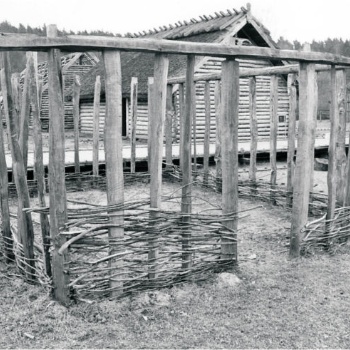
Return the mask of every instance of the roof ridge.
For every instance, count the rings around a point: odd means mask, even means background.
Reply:
[[[159,29],[155,28],[141,31],[137,33],[129,33],[122,35],[125,37],[137,38],[142,37],[149,35],[167,31],[175,28],[188,26],[191,25],[203,22],[208,22],[208,21],[222,17],[236,16],[240,13],[246,13],[250,10],[242,6],[240,12],[234,8],[232,9],[227,9],[226,11],[214,12],[214,14],[204,15],[199,15],[199,19],[193,18],[186,20],[178,21],[172,24],[164,25],[159,27]]]

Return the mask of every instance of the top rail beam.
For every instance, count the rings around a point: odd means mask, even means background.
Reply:
[[[282,60],[299,61],[337,65],[350,66],[350,57],[341,56],[328,53],[310,52],[305,52],[289,50],[282,50],[260,47],[232,46],[224,44],[198,43],[156,39],[125,38],[115,37],[89,36],[80,36],[74,35],[55,38],[39,37],[24,35],[10,35],[2,33],[0,37],[0,51],[22,50],[25,51],[46,51],[50,49],[55,48],[65,51],[87,51],[116,49],[126,51],[135,51],[153,53],[180,54],[186,55],[191,54],[201,56],[227,57],[236,58],[250,58],[276,60]]]

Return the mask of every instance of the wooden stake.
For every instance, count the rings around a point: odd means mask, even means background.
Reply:
[[[216,173],[216,187],[218,192],[221,192],[222,188],[221,189],[222,175],[221,152],[221,119],[220,121],[221,113],[221,85],[220,81],[216,81],[215,84],[215,105],[216,127],[216,138],[215,151]]]
[[[205,104],[205,125],[204,146],[204,152],[203,165],[204,169],[203,182],[204,185],[208,185],[209,169],[209,159],[210,137],[210,112],[211,114],[210,107],[210,82],[205,82],[204,96]]]
[[[184,133],[184,116],[185,110],[184,91],[184,84],[182,83],[180,84],[179,85],[178,93],[179,101],[179,109],[180,129],[180,139],[179,152],[180,164],[180,168],[182,171],[183,157],[183,153]]]
[[[123,205],[124,201],[123,157],[122,154],[122,89],[120,52],[116,50],[112,50],[103,52],[105,71],[106,110],[104,143],[106,164],[107,198],[107,202],[108,206],[119,205]],[[122,239],[124,235],[124,211],[116,209],[108,211],[111,216],[110,223],[116,226],[109,229],[110,248],[108,253],[111,255],[115,254],[123,249],[117,239]],[[115,277],[110,277],[111,296],[115,297],[119,295],[123,292],[122,274]],[[109,265],[111,276],[117,271],[119,273],[123,271],[123,260],[109,259]]]
[[[252,76],[249,80],[249,102],[250,124],[250,132],[251,136],[250,147],[250,160],[249,175],[249,179],[252,185],[252,193],[255,193],[256,179],[256,174],[257,166],[256,166],[258,135],[257,117],[256,110],[256,78]]]
[[[62,256],[58,254],[59,248],[65,243],[66,239],[60,235],[60,230],[65,224],[67,220],[66,194],[65,177],[65,150],[64,117],[63,88],[62,82],[60,51],[55,49],[48,50],[48,83],[49,105],[49,178],[50,200],[50,225],[51,241],[53,245],[52,259],[53,279],[53,292],[54,298],[64,305],[70,304],[69,287],[69,276],[68,255],[66,251]],[[47,27],[47,37],[52,38],[57,37],[57,28],[54,24]]]
[[[316,74],[314,65],[301,62],[300,64],[299,85],[300,89],[299,98],[299,117],[297,159],[296,157],[295,176],[293,194],[292,218],[290,240],[290,250],[289,254],[292,259],[300,256],[300,236],[301,230],[307,222],[309,205],[310,179],[309,175],[312,167],[310,150],[312,146],[312,132],[309,125],[313,125],[315,103],[316,105],[315,95],[315,78]]]
[[[191,260],[190,243],[190,227],[192,206],[191,203],[191,176],[192,172],[191,165],[191,125],[194,118],[195,111],[194,107],[195,95],[195,86],[193,81],[195,60],[195,56],[187,56],[187,63],[185,93],[185,111],[183,121],[183,161],[182,170],[183,174],[182,183],[182,194],[181,209],[183,226],[182,241],[182,249],[184,252],[182,255],[182,267],[185,271],[190,268],[192,264]]]
[[[287,83],[288,87],[289,101],[289,109],[288,132],[288,141],[287,164],[287,195],[286,199],[288,207],[292,207],[293,193],[294,167],[295,168],[294,158],[295,152],[295,143],[296,121],[296,114],[297,100],[295,83],[296,79],[296,74],[289,74]]]
[[[166,118],[165,127],[166,149],[166,167],[168,170],[171,169],[172,165],[172,128],[173,124],[174,112],[172,98],[172,85],[167,85],[166,96],[167,96],[166,105]]]
[[[238,121],[239,117],[238,113],[239,109],[239,63],[234,60],[228,59],[222,62],[222,77],[221,110],[221,132],[222,136],[221,140],[222,152],[222,211],[223,215],[233,214],[238,211]],[[226,234],[221,243],[221,258],[223,261],[228,260],[233,260],[237,261],[237,232],[238,221],[235,216],[231,219],[223,222],[225,228]]]
[[[74,131],[74,151],[75,173],[78,174],[80,173],[80,169],[79,148],[79,130],[80,112],[79,108],[80,92],[80,88],[81,86],[80,81],[80,77],[76,74],[74,78],[73,91],[73,109]]]
[[[162,169],[163,149],[164,125],[166,112],[167,80],[169,61],[167,55],[157,54],[155,55],[154,72],[154,87],[152,104],[153,108],[153,114],[150,120],[151,124],[151,154],[150,191],[150,207],[160,209],[161,205],[162,181]],[[155,279],[157,275],[156,268],[156,262],[158,254],[157,243],[157,239],[150,240],[148,257],[149,269],[149,279]],[[158,212],[154,211],[150,211],[150,218],[156,221]]]
[[[131,173],[135,173],[135,172],[136,164],[135,166],[136,158],[136,137],[137,119],[137,115],[138,91],[138,80],[136,77],[132,77],[131,82],[131,90],[130,94],[131,108],[131,139],[130,137],[131,145]]]
[[[153,111],[153,104],[154,84],[154,78],[149,76],[148,81],[148,168],[149,174],[151,171],[151,163],[152,153],[151,148],[152,144],[151,135],[153,134],[151,128],[151,120],[153,117],[154,112]]]
[[[271,76],[270,85],[270,144],[270,155],[271,177],[270,181],[271,185],[271,202],[276,205],[275,195],[275,191],[277,182],[277,165],[276,161],[277,157],[277,144],[278,122],[278,77],[275,75]]]
[[[94,92],[93,118],[93,176],[97,177],[99,174],[99,136],[100,132],[99,128],[100,120],[99,122],[100,116],[100,100],[101,86],[100,75],[96,76]]]

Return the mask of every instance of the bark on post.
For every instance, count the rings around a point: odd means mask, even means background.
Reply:
[[[135,166],[136,158],[136,137],[137,119],[137,115],[138,85],[138,80],[136,77],[132,77],[131,82],[130,98],[131,104],[131,156],[131,160],[130,164],[131,168],[131,173],[135,173],[135,172],[136,164]]]
[[[151,160],[152,156],[151,145],[151,137],[152,133],[151,128],[151,120],[153,117],[154,112],[153,111],[153,104],[154,84],[154,78],[149,76],[148,81],[148,154],[148,171],[150,174],[151,168]]]
[[[203,177],[203,181],[204,185],[208,185],[209,169],[209,162],[210,140],[210,112],[211,114],[210,107],[210,82],[206,80],[204,88],[205,114],[205,125],[204,146],[203,171],[204,171]]]
[[[154,72],[154,87],[152,99],[153,112],[152,117],[150,120],[151,124],[150,128],[151,132],[150,138],[151,140],[151,154],[152,154],[150,171],[150,209],[160,209],[161,205],[162,181],[162,168],[163,150],[164,126],[166,111],[167,79],[169,60],[167,55],[157,54],[155,55]],[[158,214],[156,210],[150,212],[150,217],[154,230],[151,234],[152,236],[149,242],[148,262],[149,266],[149,279],[152,280],[156,278],[157,274],[157,268],[156,270],[158,250],[157,248],[156,227]]]
[[[123,205],[124,201],[123,157],[122,156],[122,90],[121,69],[120,52],[117,50],[105,50],[103,54],[105,73],[106,109],[105,128],[104,145],[105,149],[107,192],[107,202],[108,206]],[[113,255],[119,252],[123,249],[117,239],[122,239],[124,235],[124,211],[119,209],[110,209],[109,214],[111,215],[110,222],[114,227],[109,228],[109,254]],[[111,297],[119,296],[123,291],[123,261],[114,258],[109,260],[110,276]]]
[[[78,174],[80,173],[80,169],[79,148],[79,129],[80,113],[79,109],[80,91],[81,84],[80,83],[80,77],[76,74],[74,78],[73,89],[73,110],[74,132],[74,157],[75,169],[75,173]]]
[[[271,192],[270,196],[272,204],[276,205],[275,193],[277,181],[277,165],[276,161],[277,157],[277,144],[278,122],[278,78],[276,75],[272,75],[270,82],[270,156],[271,176],[270,180],[271,188]]]
[[[287,164],[287,196],[286,198],[288,207],[292,207],[293,194],[294,172],[295,165],[294,161],[295,149],[295,143],[296,121],[296,114],[297,100],[295,83],[296,79],[296,74],[289,74],[287,83],[288,87],[289,103],[289,109],[288,132],[288,141]]]
[[[250,146],[250,160],[249,175],[249,179],[251,183],[252,188],[251,189],[251,193],[254,194],[256,189],[255,190],[256,184],[256,168],[257,154],[258,132],[257,120],[256,107],[256,77],[250,77],[249,80],[249,103],[250,125],[250,133],[251,137]]]
[[[20,77],[19,73],[13,73],[11,76],[11,84],[13,107],[13,116],[15,125],[17,132],[17,138],[19,139],[20,122],[21,104],[21,100],[20,81]],[[11,131],[9,134],[11,135]]]
[[[93,176],[98,178],[99,174],[99,145],[100,123],[100,101],[101,85],[100,76],[98,75],[95,80],[93,110]]]
[[[311,162],[311,155],[310,151],[313,141],[312,132],[309,125],[313,125],[315,103],[316,105],[315,92],[316,87],[315,80],[316,73],[314,64],[310,64],[302,62],[300,63],[299,86],[299,122],[298,133],[297,154],[295,170],[295,178],[293,192],[293,197],[292,218],[290,240],[290,250],[289,254],[292,259],[300,256],[300,238],[301,230],[307,222],[309,205],[310,179],[309,175],[313,166]]]
[[[221,140],[222,154],[222,211],[223,215],[234,215],[238,210],[238,126],[239,94],[239,63],[231,59],[226,59],[222,64],[222,75],[221,124],[221,132],[222,136]],[[235,216],[222,222],[225,228],[225,237],[222,238],[221,257],[222,261],[233,260],[237,260],[237,232],[238,221]]]
[[[194,74],[195,56],[189,55],[191,56],[187,56],[186,82],[185,89],[185,111],[183,121],[183,145],[182,186],[182,195],[181,208],[183,228],[182,237],[182,268],[187,271],[191,267],[190,236],[191,238],[190,227],[192,206],[191,201],[191,176],[192,172],[191,165],[191,124],[194,119],[195,109],[194,111],[195,91],[195,86],[193,80]]]
[[[65,243],[66,239],[60,235],[60,229],[65,225],[67,218],[65,175],[65,146],[63,88],[61,70],[61,54],[59,50],[51,48],[48,52],[48,83],[49,105],[49,178],[50,200],[50,227],[51,241],[53,245],[52,259],[53,285],[53,292],[54,298],[64,305],[70,304],[69,289],[69,270],[67,265],[68,261],[68,255],[67,251],[61,255],[58,252],[59,248]],[[57,37],[57,28],[54,24],[47,27],[47,34],[49,38]]]
[[[174,113],[172,98],[172,85],[167,85],[166,94],[166,115],[165,128],[166,150],[166,169],[171,169],[172,165],[172,132]]]
[[[221,118],[220,120],[221,112],[221,85],[220,81],[216,81],[215,84],[215,105],[216,127],[216,134],[215,151],[216,173],[216,191],[221,192],[222,175],[221,154]]]

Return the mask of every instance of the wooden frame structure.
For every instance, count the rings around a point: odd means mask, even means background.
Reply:
[[[154,117],[150,126],[151,140],[150,146],[151,206],[154,218],[160,205],[163,137],[166,112],[168,55],[175,54],[187,55],[187,73],[185,79],[176,81],[181,84],[180,91],[185,90],[185,99],[181,98],[181,111],[183,115],[181,129],[181,165],[183,176],[182,190],[183,250],[183,268],[191,267],[191,256],[188,237],[191,233],[186,225],[191,219],[191,125],[193,117],[194,83],[194,60],[196,55],[225,57],[221,81],[221,93],[217,93],[219,110],[219,143],[221,147],[220,157],[222,177],[222,209],[227,218],[224,222],[226,237],[222,240],[221,260],[235,262],[237,258],[237,218],[231,216],[238,211],[238,143],[237,132],[239,76],[251,77],[266,74],[276,80],[276,74],[291,74],[299,70],[301,95],[297,159],[294,173],[295,183],[293,191],[290,257],[299,256],[300,231],[307,221],[309,204],[310,180],[308,176],[312,162],[313,133],[308,126],[313,124],[315,105],[315,85],[316,63],[331,65],[332,83],[332,138],[330,148],[330,182],[336,175],[336,160],[334,156],[339,108],[336,98],[336,66],[350,67],[350,58],[329,54],[269,49],[258,47],[249,47],[157,40],[93,37],[56,37],[56,26],[49,26],[47,38],[16,35],[4,35],[0,37],[0,51],[19,50],[34,51],[43,50],[48,52],[49,56],[50,145],[50,233],[53,246],[53,275],[54,297],[65,305],[69,304],[69,276],[65,268],[68,257],[66,252],[61,252],[65,240],[59,234],[67,219],[66,214],[64,139],[64,120],[61,76],[58,50],[73,51],[102,50],[105,65],[107,101],[105,136],[107,195],[111,223],[116,225],[108,230],[111,243],[110,255],[117,257],[120,252],[116,240],[123,237],[123,210],[117,208],[124,203],[121,125],[121,85],[120,50],[150,52],[156,53],[153,87],[149,89]],[[29,205],[22,156],[17,140],[16,127],[11,107],[12,99],[8,81],[6,53],[2,65],[2,88],[6,103],[5,110],[9,118],[11,128],[12,150],[20,208],[26,209]],[[240,72],[237,58],[246,58],[299,61],[299,66]],[[22,216],[23,236],[26,257],[32,261],[32,226],[30,216],[27,212]],[[255,113],[254,81],[252,77],[250,96],[252,129],[254,133]],[[329,194],[329,219],[334,215],[335,189],[332,184]],[[119,293],[123,282],[118,278],[111,277],[110,286],[112,293]],[[123,265],[121,259],[109,259],[109,266],[122,271]],[[271,149],[271,164],[275,169],[275,140],[272,134]],[[149,261],[157,259],[156,244],[149,247]],[[271,176],[271,196],[273,197],[276,172]],[[251,139],[252,155],[256,146],[256,139]],[[255,182],[254,165],[253,161],[250,176]],[[155,278],[157,271],[151,270],[148,278]],[[271,100],[276,101],[276,91],[272,89]],[[32,267],[29,263],[26,270],[32,277]],[[6,182],[1,178],[2,194]],[[293,100],[295,95],[291,87],[290,95]],[[349,193],[349,180],[344,193]],[[293,166],[289,166],[290,178]],[[213,80],[212,76],[203,80]]]

